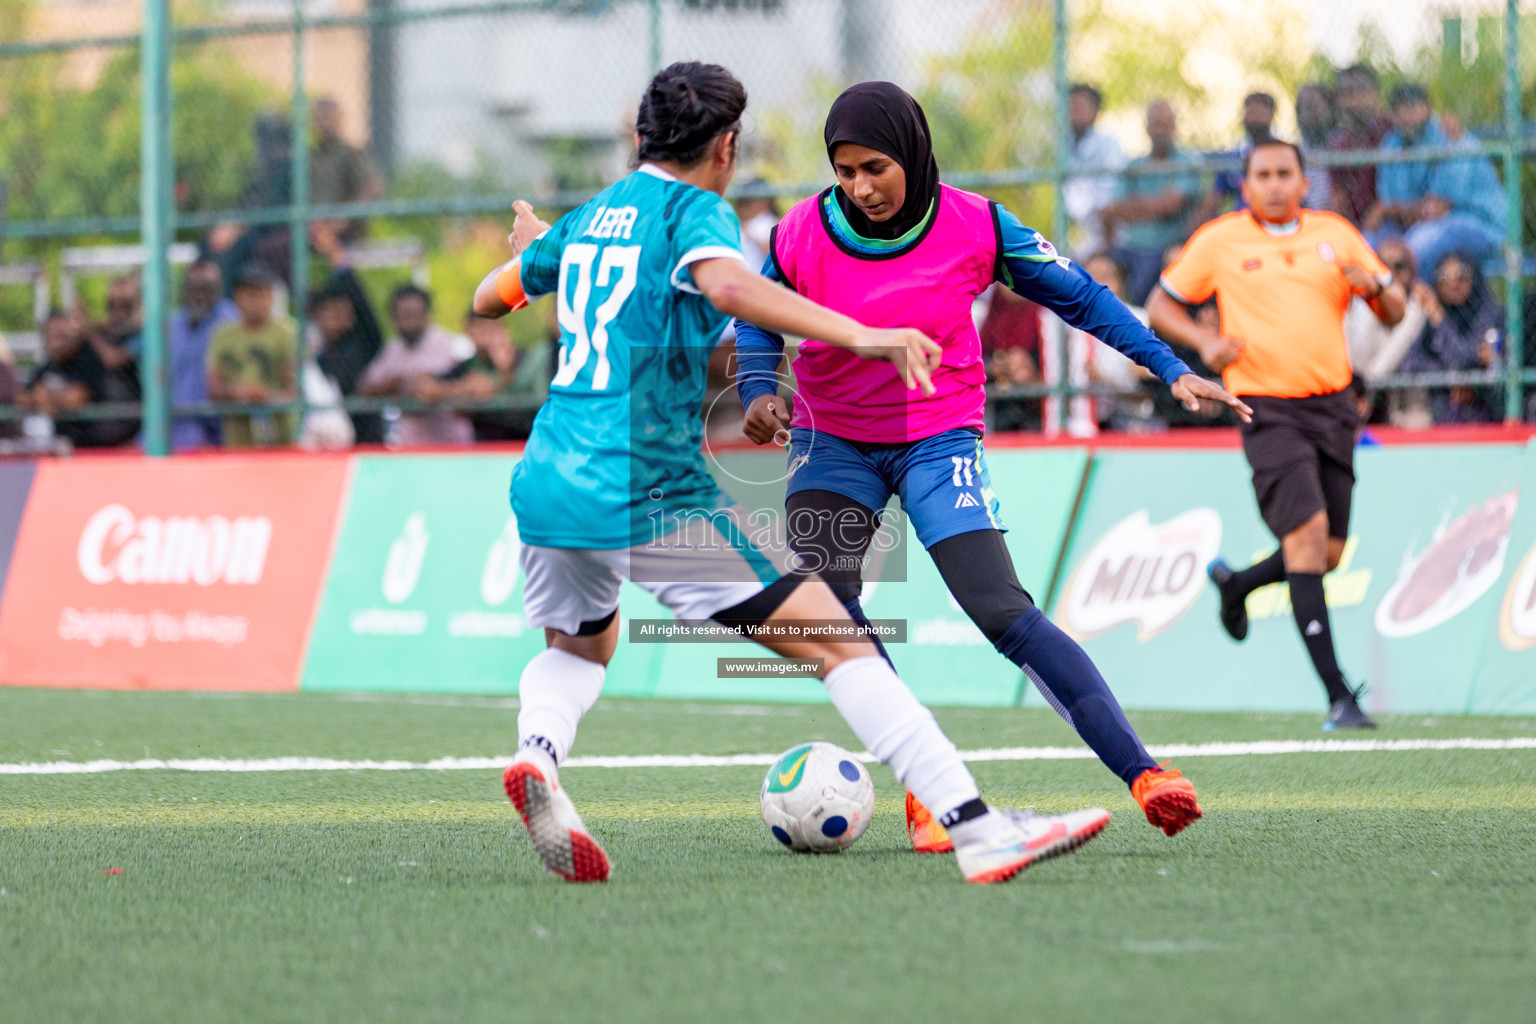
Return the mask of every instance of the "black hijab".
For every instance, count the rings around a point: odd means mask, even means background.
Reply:
[[[1437,278],[1446,263],[1454,259],[1468,269],[1472,278],[1472,287],[1465,301],[1457,305],[1451,305],[1440,300],[1447,317],[1452,323],[1457,333],[1464,335],[1472,329],[1476,321],[1492,298],[1484,274],[1476,261],[1457,251],[1443,256],[1434,270]]]
[[[925,217],[939,189],[938,170],[932,152],[931,136],[924,112],[916,100],[901,88],[889,82],[866,82],[848,88],[833,102],[823,131],[829,160],[838,144],[849,143],[864,146],[890,156],[906,173],[906,195],[902,206],[893,217],[879,224],[870,220],[839,186],[834,190],[838,202],[853,231],[865,237],[892,240],[908,231]]]

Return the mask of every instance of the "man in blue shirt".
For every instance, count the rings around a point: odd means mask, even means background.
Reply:
[[[1245,139],[1239,148],[1210,154],[1210,156],[1246,160],[1248,153],[1260,142],[1273,138],[1273,124],[1277,108],[1274,96],[1263,92],[1254,92],[1244,98],[1242,119]],[[1236,210],[1248,208],[1241,189],[1245,174],[1241,168],[1216,173],[1212,189],[1203,200],[1192,219],[1191,227],[1197,227],[1224,212],[1223,207],[1230,200]]]
[[[1378,204],[1363,218],[1362,227],[1373,244],[1401,232],[1428,277],[1448,253],[1457,252],[1478,264],[1499,254],[1507,208],[1503,187],[1491,162],[1477,155],[1465,158],[1382,164],[1377,173]],[[1425,89],[1414,83],[1401,83],[1391,92],[1390,105],[1394,128],[1381,143],[1384,150],[1441,149],[1473,149],[1473,141],[1452,136],[1432,114]]]
[[[213,334],[223,325],[239,318],[230,300],[222,298],[222,279],[218,265],[210,259],[199,259],[188,266],[182,281],[182,306],[173,312],[169,323],[168,338],[172,405],[177,406],[207,401],[206,380],[206,353]],[[173,450],[181,451],[205,447],[218,447],[222,441],[219,418],[204,416],[176,416],[171,423],[171,442]]]
[[[1147,107],[1146,128],[1151,147],[1149,155],[1133,159],[1128,167],[1135,172],[1127,176],[1122,198],[1103,211],[1105,222],[1113,227],[1113,236],[1128,265],[1127,295],[1134,304],[1142,304],[1162,273],[1164,254],[1169,247],[1183,243],[1187,235],[1187,219],[1200,198],[1201,174],[1187,166],[1191,156],[1176,145],[1176,114],[1167,100],[1156,100]]]

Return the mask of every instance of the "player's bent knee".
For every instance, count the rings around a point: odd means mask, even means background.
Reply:
[[[818,645],[814,653],[809,653],[805,656],[821,659],[824,676],[845,662],[864,657],[879,657],[879,652],[873,644],[867,640],[855,640],[846,642],[831,642]]]
[[[825,581],[835,596],[845,607],[860,599],[863,587],[861,580],[835,579],[826,579]]]

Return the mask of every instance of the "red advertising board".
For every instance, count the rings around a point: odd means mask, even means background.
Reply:
[[[333,540],[347,475],[346,457],[267,455],[206,459],[84,459],[40,464],[22,522],[0,614],[0,683],[35,685],[181,689],[288,690],[297,688],[307,636]]]

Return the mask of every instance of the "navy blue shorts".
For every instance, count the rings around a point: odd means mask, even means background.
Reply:
[[[805,427],[790,430],[788,495],[808,490],[829,490],[853,499],[876,513],[896,494],[925,549],[954,535],[986,529],[1006,531],[986,465],[981,437],[971,430],[955,429],[919,441],[893,444],[852,441]]]

